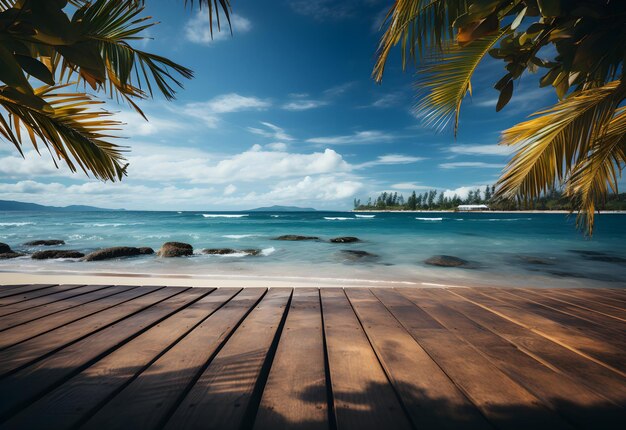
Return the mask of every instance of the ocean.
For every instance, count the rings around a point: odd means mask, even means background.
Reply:
[[[626,214],[600,214],[596,220],[597,230],[590,240],[575,228],[575,217],[557,213],[434,213],[270,212],[179,212],[107,211],[101,212],[0,212],[0,241],[9,244],[15,251],[29,253],[43,249],[71,249],[86,252],[109,246],[149,246],[156,250],[166,241],[182,241],[194,246],[194,256],[168,259],[149,255],[97,262],[85,262],[73,260],[33,260],[28,256],[0,261],[1,272],[173,275],[203,277],[210,279],[223,277],[247,279],[264,278],[298,279],[309,278],[335,282],[339,285],[494,285],[574,287],[626,287]],[[439,254],[454,256],[468,261],[465,267],[437,267],[426,264],[425,260]],[[260,253],[255,256],[238,253],[227,255],[205,255],[200,252],[205,248],[259,249]],[[36,239],[63,239],[67,245],[56,247],[27,247],[23,243]],[[317,236],[317,241],[277,241],[275,237],[289,234]],[[330,243],[329,239],[340,236],[356,236],[361,242],[346,244]],[[362,258],[345,250],[365,251],[375,255]]]

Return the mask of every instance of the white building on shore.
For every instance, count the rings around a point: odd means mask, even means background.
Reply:
[[[480,204],[476,205],[460,205],[457,207],[457,211],[488,211],[490,210],[488,206],[484,204]]]

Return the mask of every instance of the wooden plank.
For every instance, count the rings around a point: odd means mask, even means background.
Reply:
[[[0,380],[0,392],[11,392],[11,396],[0,404],[0,417],[5,419],[54,387],[82,371],[85,367],[119,347],[132,338],[172,314],[194,302],[211,290],[197,288],[181,292],[141,311],[130,315],[120,321],[69,346],[55,353]]]
[[[44,285],[29,285],[4,292],[5,296],[0,299],[0,306],[7,306],[37,297],[43,296],[67,289],[79,287],[81,285],[66,285],[46,284]]]
[[[104,299],[117,301],[108,308],[84,318],[79,319],[50,331],[40,336],[34,337],[15,345],[0,352],[0,376],[5,375],[40,359],[86,336],[170,297],[181,292],[180,288],[167,287],[155,291],[156,287],[146,289],[133,289],[112,297]],[[17,329],[24,327],[18,325]]]
[[[592,428],[611,428],[623,418],[623,412],[618,405],[612,404],[605,398],[587,388],[582,382],[578,382],[564,374],[545,365],[495,333],[478,324],[456,310],[454,304],[464,300],[444,289],[412,289],[409,293],[402,289],[404,295],[434,318],[449,330],[470,344],[482,355],[488,359],[508,376],[537,397],[575,427]],[[400,292],[390,293],[382,292],[390,297],[380,298],[385,302],[395,303],[400,301],[397,297]],[[489,377],[483,381],[490,386],[497,385],[493,378]],[[510,417],[521,412],[517,411],[511,411]],[[475,312],[488,312],[479,308]]]
[[[612,319],[616,319],[620,321],[626,322],[626,310],[621,310],[621,309],[590,300],[587,300],[580,297],[563,294],[556,289],[546,289],[542,294],[555,300],[575,306],[588,312],[592,312]],[[607,323],[610,323],[607,318]]]
[[[512,289],[508,288],[502,290],[508,293],[519,298],[535,303],[549,310],[567,315],[590,323],[594,325],[593,332],[601,332],[608,336],[619,336],[626,332],[626,322],[619,319],[612,318],[608,318],[587,309],[583,309],[577,306],[561,301],[552,298],[541,290],[529,289]]]
[[[460,339],[441,325],[433,328],[433,318],[416,311],[415,306],[409,302],[400,300],[399,306],[392,307],[394,318],[372,292],[365,290],[350,290],[347,293],[370,338],[383,363],[388,361],[391,375],[394,365],[397,372],[405,375],[402,384],[408,387],[411,382],[415,387],[408,390],[407,395],[420,409],[420,415],[414,421],[416,428],[482,428],[519,429],[537,428],[545,425],[551,428],[571,428],[561,418],[543,406],[538,399],[506,375],[468,344]],[[408,347],[411,342],[417,345],[415,341],[419,344],[419,350]],[[390,295],[376,291],[379,296],[389,299]],[[383,359],[383,348],[387,349],[388,359]],[[525,410],[532,413],[516,414],[517,410]],[[387,300],[388,305],[393,305],[393,301]]]
[[[122,301],[129,300],[143,294],[150,292],[146,290],[123,286],[116,287],[111,287],[111,295],[106,296],[99,300],[94,302],[88,303],[39,319],[3,331],[0,337],[0,351],[18,343],[37,336],[92,314],[116,305]]]
[[[265,429],[272,430],[296,427],[300,430],[329,429],[329,419],[325,364],[325,353],[319,292],[318,288],[296,288],[293,294],[288,314],[259,407],[254,426],[258,430]]]
[[[479,303],[471,301],[461,294],[466,288],[450,288],[449,293],[462,299],[461,301],[448,301],[450,306],[478,324],[492,331],[513,344],[522,351],[554,370],[565,374],[617,404],[622,404],[626,398],[626,379],[608,368],[558,343],[552,341],[505,316],[494,313]]]
[[[153,429],[160,428],[195,380],[246,315],[250,312],[267,290],[260,288],[246,288],[223,307],[212,315],[152,364],[86,422],[81,429]]]
[[[324,288],[320,290],[328,360],[328,368],[332,389],[335,421],[338,429],[358,429],[362,430],[388,428],[393,429],[411,429],[412,425],[401,404],[365,334],[343,290],[336,288]]]
[[[616,296],[606,289],[572,288],[563,289],[563,292],[572,295],[581,296],[594,301],[616,307],[622,309],[626,309],[626,300],[618,296]]]
[[[555,293],[564,296],[577,298],[583,300],[590,305],[599,304],[605,307],[608,307],[619,311],[626,314],[626,305],[622,305],[622,304],[613,300],[607,299],[600,293],[590,291],[576,288],[568,288],[566,289],[554,289]]]
[[[469,299],[500,315],[505,316],[511,320],[542,336],[577,352],[585,357],[609,368],[622,376],[626,376],[626,349],[620,346],[625,340],[608,337],[595,332],[591,324],[584,324],[566,315],[562,317],[555,312],[551,313],[539,306],[530,304],[521,300],[510,299],[510,295],[493,288],[486,293],[471,289],[460,288],[455,292]]]
[[[28,284],[8,284],[6,285],[0,285],[0,290],[7,290],[15,288],[21,287]]]
[[[61,302],[61,304],[69,307],[73,304],[81,304],[83,297],[78,298],[79,296],[106,288],[108,286],[102,285],[86,285],[72,290],[62,291],[57,293],[16,304],[0,308],[0,323],[6,319],[4,317],[18,313],[36,314],[41,312],[40,308],[53,308]]]
[[[262,374],[262,370],[271,354],[271,350],[288,305],[292,290],[285,288],[276,288],[270,290],[243,322],[205,370],[166,424],[165,429],[203,429],[240,428],[247,418],[249,408],[254,408],[253,393],[262,388],[257,385]]]
[[[193,288],[140,313],[93,336],[107,336],[106,331],[126,332],[128,336],[137,328],[147,323],[146,316],[152,312],[151,321],[161,312],[159,308],[174,310],[174,314],[161,321],[68,380],[60,386],[24,409],[5,423],[9,428],[26,429],[42,427],[52,430],[78,427],[100,404],[126,384],[138,373],[150,364],[172,345],[178,341],[241,290],[234,288],[225,288],[204,297],[179,311],[179,306],[184,306],[190,301],[214,289]],[[72,354],[72,348],[79,354],[84,355],[84,346],[79,342],[68,349],[64,354]],[[71,365],[79,367],[79,363],[73,355]],[[61,355],[53,361],[67,363]],[[89,356],[94,356],[94,347],[89,346]],[[49,363],[42,363],[38,367],[45,369],[49,367]],[[109,335],[107,341],[114,342],[113,336]],[[36,372],[31,372],[27,379],[31,376],[36,376]],[[38,378],[35,383],[43,385]],[[91,357],[80,357],[82,361]],[[139,317],[145,321],[139,322]],[[121,325],[128,325],[126,329]]]
[[[28,291],[32,291],[39,290],[43,288],[48,288],[53,286],[57,284],[27,284],[23,285],[8,286],[11,288],[4,288],[0,289],[0,298],[4,298],[18,294],[27,293]],[[5,306],[2,304],[2,300],[0,300],[0,306]]]

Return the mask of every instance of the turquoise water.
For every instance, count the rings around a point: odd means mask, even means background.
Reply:
[[[485,284],[503,284],[549,286],[623,286],[626,273],[626,214],[602,214],[597,217],[597,229],[592,240],[587,239],[574,227],[574,218],[563,214],[489,213],[371,213],[369,217],[347,212],[262,213],[244,212],[0,212],[0,239],[18,251],[29,253],[44,247],[23,247],[24,242],[36,239],[64,239],[67,245],[57,248],[89,251],[108,246],[150,246],[156,250],[165,241],[180,241],[193,244],[196,254],[187,258],[163,259],[150,255],[103,262],[83,262],[67,260],[34,261],[27,257],[0,261],[0,271],[168,274],[231,277],[264,277],[287,278],[312,277],[322,279],[352,280],[355,284],[397,283],[402,284],[439,283],[452,285]],[[424,260],[436,254],[452,255],[470,261],[468,268],[440,268],[424,264]],[[221,247],[239,249],[257,248],[263,251],[259,256],[232,255],[228,256],[202,255],[200,249]],[[272,238],[285,234],[320,236],[321,241],[293,242],[277,241]],[[379,257],[354,262],[340,250],[364,250]],[[357,236],[363,241],[355,244],[332,244],[327,240],[338,236]]]

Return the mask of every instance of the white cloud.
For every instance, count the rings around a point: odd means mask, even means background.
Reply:
[[[478,189],[482,192],[484,191],[486,185],[476,185],[474,186],[465,186],[459,187],[455,189],[446,189],[444,192],[444,196],[448,198],[454,197],[455,195],[463,199],[467,198],[469,192]]]
[[[219,123],[219,115],[229,113],[254,110],[261,110],[271,106],[271,102],[252,96],[243,96],[236,93],[230,93],[217,96],[205,102],[194,102],[185,104],[181,110],[184,114],[201,120],[208,128],[216,128]],[[181,125],[185,123],[182,119],[176,123]]]
[[[284,152],[287,150],[287,144],[282,142],[275,142],[268,144],[264,145],[264,148],[266,148],[270,150]]]
[[[386,94],[380,97],[373,102],[369,105],[363,107],[370,107],[383,109],[392,107],[398,104],[402,99],[402,94],[398,93],[392,93],[390,94]]]
[[[357,168],[363,168],[380,165],[390,165],[405,164],[409,164],[421,161],[425,159],[424,157],[420,157],[410,156],[399,154],[389,154],[380,156],[375,160],[359,164],[354,167]]]
[[[332,201],[350,198],[356,194],[364,186],[360,181],[333,175],[324,175],[315,178],[310,176],[307,176],[300,180],[282,182],[273,187],[271,191],[261,194],[250,193],[246,198],[251,201],[272,202],[292,202],[297,201],[308,202],[317,200],[322,201]]]
[[[135,111],[127,110],[122,110],[114,114],[113,119],[120,121],[124,124],[116,134],[120,136],[130,137],[141,136],[152,136],[174,131],[178,131],[184,128],[182,122],[164,117],[161,115],[146,112],[147,121]]]
[[[334,145],[357,144],[387,142],[393,140],[394,136],[390,134],[374,130],[367,131],[356,132],[350,135],[329,136],[323,137],[318,137],[307,139],[307,142],[311,143],[327,145]]]
[[[224,195],[227,196],[232,194],[236,192],[237,191],[237,187],[235,185],[231,184],[230,184],[226,186],[223,192]]]
[[[191,42],[205,45],[209,45],[221,41],[225,40],[231,37],[231,31],[225,18],[220,19],[220,23],[221,31],[218,27],[218,23],[215,17],[213,21],[213,34],[211,34],[211,30],[208,11],[204,9],[200,9],[187,23],[185,29],[185,38]],[[237,14],[231,14],[232,37],[235,37],[240,34],[246,33],[250,31],[252,27],[251,22],[247,19]]]
[[[203,110],[213,113],[219,114],[250,110],[259,110],[264,109],[270,106],[270,102],[255,97],[247,96],[243,96],[236,93],[230,93],[217,96],[210,100],[205,102],[200,102],[187,104],[186,107],[194,109]]]
[[[253,146],[247,151],[214,161],[210,154],[195,150],[191,154],[183,152],[179,155],[174,152],[162,152],[157,145],[154,149],[144,148],[134,152],[130,158],[129,175],[135,179],[150,181],[182,181],[193,183],[226,184],[236,182],[246,182],[253,183],[266,180],[299,177],[307,175],[326,174],[351,171],[353,167],[344,160],[342,156],[332,149],[327,149],[323,152],[303,153],[290,153],[276,149],[271,151],[258,144]]]
[[[17,179],[39,177],[56,176],[71,177],[73,174],[66,165],[64,161],[57,160],[58,170],[55,166],[52,158],[44,149],[41,155],[34,151],[24,151],[24,159],[16,152],[0,158],[0,177],[7,179]]]
[[[502,168],[505,166],[502,164],[493,163],[477,162],[451,162],[449,163],[445,163],[439,164],[439,167],[444,169],[467,168]]]
[[[515,148],[511,146],[507,146],[494,144],[482,145],[467,145],[455,144],[446,148],[447,151],[457,154],[470,155],[510,155],[515,152]]]
[[[248,131],[254,134],[273,139],[287,141],[291,141],[295,139],[293,137],[286,133],[284,129],[278,126],[268,122],[259,122],[266,128],[258,128],[248,127]]]
[[[318,100],[295,100],[297,101],[286,102],[282,107],[282,109],[292,111],[300,111],[312,109],[327,105],[328,103],[324,101]]]
[[[411,191],[428,190],[434,189],[434,187],[431,187],[410,182],[406,182],[404,183],[399,183],[391,185],[391,188],[397,190]]]

